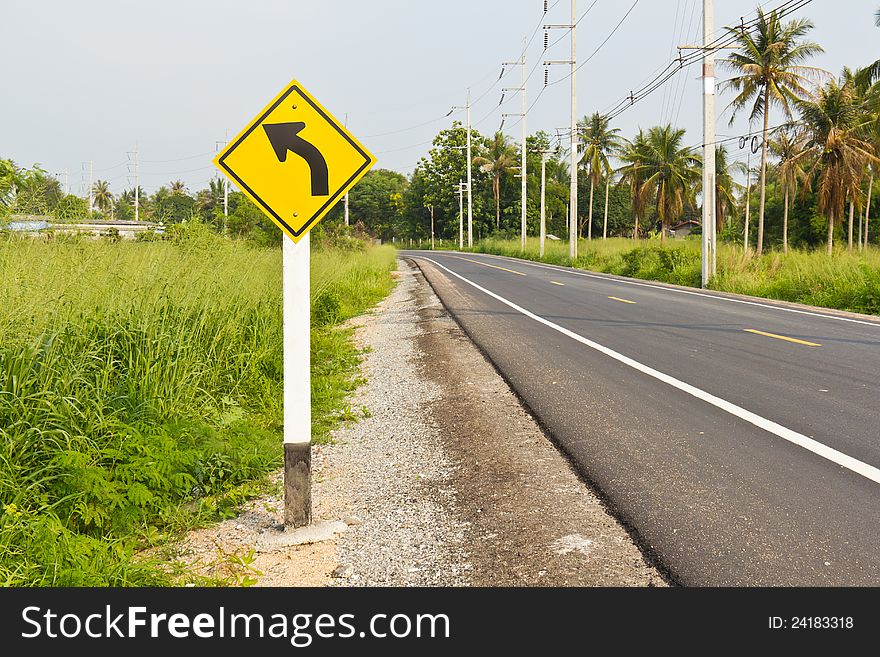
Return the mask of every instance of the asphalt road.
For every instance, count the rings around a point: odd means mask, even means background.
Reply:
[[[880,585],[880,321],[866,317],[686,289],[468,252],[402,252],[420,267],[445,305],[588,480],[606,496],[611,507],[674,578],[684,585]]]

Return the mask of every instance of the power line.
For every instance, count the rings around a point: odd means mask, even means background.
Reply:
[[[615,118],[637,102],[647,97],[671,79],[682,69],[702,60],[704,50],[724,48],[735,43],[737,36],[732,34],[728,31],[727,35],[714,41],[702,48],[695,49],[694,53],[687,55],[681,55],[675,60],[667,64],[652,80],[636,91],[618,101],[606,115],[611,119]],[[790,14],[809,4],[813,0],[787,0],[774,10],[780,18]],[[758,18],[734,27],[727,26],[726,30],[751,30],[757,23]]]

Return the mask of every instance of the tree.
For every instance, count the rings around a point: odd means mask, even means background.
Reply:
[[[171,193],[185,194],[187,193],[187,189],[183,181],[179,180],[170,182],[170,189]]]
[[[691,149],[682,145],[685,131],[667,125],[654,127],[648,131],[643,150],[645,176],[641,192],[642,198],[646,198],[649,193],[654,193],[657,213],[661,224],[661,243],[665,243],[667,227],[670,220],[680,216],[686,205],[692,205],[695,186],[701,178],[701,160]]]
[[[201,216],[207,219],[210,219],[215,229],[222,232],[224,228],[224,222],[225,218],[223,212],[224,186],[224,181],[218,177],[211,178],[207,188],[198,191],[195,196],[195,204]]]
[[[633,239],[638,239],[639,235],[640,223],[645,219],[646,205],[646,199],[643,193],[643,185],[646,175],[645,163],[647,146],[647,135],[640,129],[633,141],[626,141],[620,153],[620,159],[625,163],[618,170],[620,177],[620,184],[625,184],[629,186],[633,216]]]
[[[406,177],[400,173],[384,169],[374,169],[366,174],[360,182],[352,188],[349,194],[350,213],[353,222],[360,221],[373,233],[385,239],[397,234],[397,228],[403,226],[403,198],[408,182]]]
[[[809,185],[809,177],[805,168],[804,150],[801,135],[787,131],[781,131],[775,140],[769,144],[770,153],[779,159],[776,169],[777,181],[784,195],[783,234],[783,253],[788,253],[788,226],[790,197],[797,193],[799,184]]]
[[[466,149],[467,131],[457,120],[451,128],[440,131],[435,137],[429,153],[419,161],[413,175],[421,178],[420,184],[409,194],[404,197],[405,208],[404,213],[411,225],[429,221],[427,205],[435,206],[436,233],[439,237],[458,235],[458,211],[457,188],[459,181],[467,180],[467,162]],[[481,228],[491,227],[491,220],[484,210],[491,201],[491,193],[485,184],[487,176],[479,167],[473,170],[473,206],[474,230],[477,237],[482,233]],[[486,148],[486,140],[476,131],[471,129],[472,151],[482,155]],[[428,237],[427,229],[423,234]]]
[[[737,94],[730,105],[731,109],[731,125],[739,111],[751,105],[749,120],[763,119],[763,131],[760,182],[760,197],[757,248],[757,255],[761,255],[763,249],[764,219],[766,196],[766,171],[770,108],[775,105],[781,108],[786,117],[792,116],[791,106],[794,102],[809,95],[806,84],[823,73],[820,69],[804,66],[803,62],[824,50],[817,44],[802,39],[814,26],[808,19],[796,19],[784,24],[776,10],[766,15],[759,7],[756,26],[748,32],[738,28],[727,28],[728,33],[734,38],[739,50],[720,62],[734,73],[734,77],[721,83],[721,91],[732,91]]]
[[[474,164],[480,166],[484,172],[491,174],[492,178],[492,188],[496,211],[495,225],[496,230],[500,230],[500,203],[502,178],[512,169],[516,168],[516,150],[510,143],[506,135],[499,131],[497,131],[490,143],[487,155],[474,157]]]
[[[608,158],[618,152],[621,145],[621,139],[618,135],[619,129],[610,127],[610,119],[597,112],[582,120],[579,126],[584,137],[582,161],[587,167],[590,184],[590,195],[588,225],[588,239],[592,239],[592,223],[593,197],[594,187],[599,185],[600,181],[610,178],[612,170]],[[607,235],[608,197],[606,183],[605,208],[603,226],[603,240]]]
[[[188,220],[197,212],[194,199],[182,192],[172,192],[168,187],[162,186],[152,196],[151,201],[155,220],[166,223],[180,223]]]
[[[833,232],[835,224],[841,223],[847,198],[855,198],[859,193],[862,179],[868,166],[879,162],[870,143],[864,139],[864,115],[851,80],[840,82],[832,80],[817,92],[815,99],[797,101],[805,134],[803,153],[812,156],[814,162],[810,173],[815,176],[819,210],[825,213],[827,220],[827,252],[830,256],[833,251]]]
[[[102,211],[107,212],[113,207],[113,202],[114,198],[112,193],[109,188],[109,183],[104,180],[96,180],[92,186],[92,196],[94,205]]]
[[[716,146],[715,166],[716,176],[715,174],[716,229],[719,233],[724,229],[725,220],[736,205],[736,190],[741,187],[734,180],[734,173],[745,174],[747,165],[740,161],[730,162],[727,149],[723,146]]]
[[[10,160],[0,159],[0,208],[5,210],[13,205],[18,189],[24,184],[24,177],[20,169]]]
[[[57,221],[64,223],[76,222],[88,218],[88,205],[87,200],[70,194],[63,197],[56,206],[54,210],[54,215]]]

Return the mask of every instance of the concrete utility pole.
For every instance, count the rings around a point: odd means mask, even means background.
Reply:
[[[750,203],[751,175],[750,159],[751,155],[757,151],[757,136],[750,137],[742,136],[739,140],[740,149],[744,148],[748,148],[747,155],[747,174],[746,197],[744,224],[744,250],[747,254],[749,250],[749,235]]]
[[[88,201],[89,213],[93,212],[94,208],[94,201],[93,178],[93,161],[88,161]]]
[[[715,195],[716,191],[715,170],[715,95],[714,50],[710,49],[714,27],[714,0],[704,0],[703,15],[703,29],[704,27],[703,52],[703,123],[704,131],[702,193],[703,201],[702,224],[702,252],[701,285],[705,289],[716,273],[716,227],[715,214],[716,208]]]
[[[135,221],[139,221],[139,173],[138,150],[138,146],[136,142],[134,153],[134,176],[135,180],[134,191],[134,199]]]
[[[546,162],[550,151],[541,150],[541,187],[540,210],[540,219],[539,254],[542,258],[544,254],[546,233],[546,204],[545,200],[546,180]]]
[[[224,185],[224,197],[223,201],[224,213],[224,217],[228,219],[228,198],[229,180],[225,175],[223,179]],[[215,143],[215,151],[219,152],[219,151],[225,147],[229,140],[216,140]]]
[[[519,91],[521,96],[521,112],[517,114],[502,114],[502,117],[511,116],[520,116],[522,136],[521,149],[521,169],[520,173],[521,181],[521,251],[525,251],[526,245],[527,223],[527,157],[526,142],[527,138],[526,121],[526,61],[525,48],[519,60],[515,62],[504,62],[502,66],[521,66],[521,86],[516,88],[508,88],[501,91]]]
[[[576,29],[577,25],[576,6],[576,0],[571,0],[571,20],[569,25],[544,25],[545,29],[561,28],[570,30],[571,52],[570,60],[556,61],[552,60],[544,62],[545,66],[555,64],[568,64],[570,69],[571,111],[570,126],[571,158],[569,216],[569,229],[570,257],[573,261],[577,257],[578,249],[577,206],[577,172],[578,156],[577,105],[576,72],[577,68],[576,49]]]
[[[454,106],[451,111],[462,110],[466,111],[466,134],[467,170],[467,207],[468,205],[467,222],[468,248],[472,247],[473,243],[472,214],[472,158],[471,135],[471,114],[470,89],[468,89],[467,96],[467,101],[465,106]]]
[[[434,205],[432,204],[425,206],[429,209],[431,222],[431,250],[434,250],[435,246],[434,229]]]
[[[54,175],[59,176],[64,176],[64,181],[63,185],[64,195],[69,195],[70,191],[69,182],[69,170],[65,169],[64,171],[59,172]]]
[[[463,249],[463,196],[465,184],[460,179],[457,186],[459,201],[459,250]]]
[[[727,46],[712,46],[714,26],[714,0],[703,0],[703,28],[704,33],[702,46],[680,46],[679,49],[692,48],[702,49],[703,55],[703,166],[702,189],[703,204],[702,221],[702,252],[701,285],[705,289],[717,272],[716,196],[715,147],[716,136],[715,129],[715,85],[714,52]],[[748,233],[749,209],[747,200],[744,235],[745,248],[748,252]],[[740,148],[744,146],[744,140],[740,138]],[[747,188],[747,199],[749,195]]]

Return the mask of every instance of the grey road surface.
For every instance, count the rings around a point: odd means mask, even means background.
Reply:
[[[675,579],[686,585],[879,585],[880,577],[880,322],[873,318],[691,290],[481,254],[423,251],[402,253],[419,265],[451,314],[492,361],[558,444]]]

